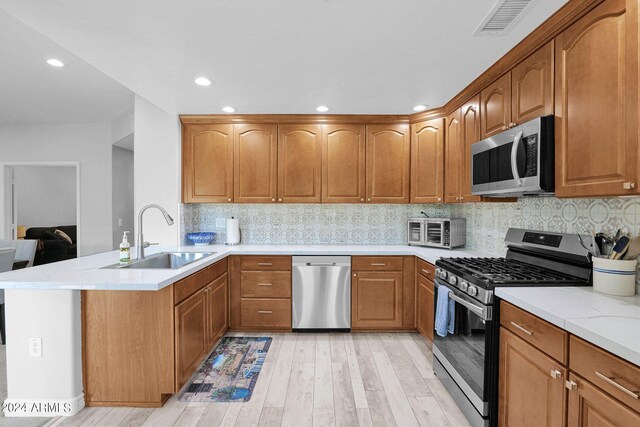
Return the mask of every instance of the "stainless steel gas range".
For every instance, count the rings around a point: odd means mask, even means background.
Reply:
[[[493,293],[496,286],[516,287],[557,286],[575,286],[590,285],[591,263],[588,252],[580,243],[577,234],[567,234],[518,229],[513,228],[508,230],[505,240],[508,250],[505,258],[442,258],[436,262],[435,299],[437,304],[439,288],[443,286],[450,290],[449,299],[454,301],[455,313],[455,324],[454,333],[443,336],[436,334],[433,345],[434,371],[456,401],[472,426],[497,426],[499,331],[499,302]]]

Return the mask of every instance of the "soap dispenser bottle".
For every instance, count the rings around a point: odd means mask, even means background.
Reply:
[[[119,247],[120,249],[120,263],[125,264],[130,262],[130,243],[128,242],[128,238],[127,233],[128,235],[129,231],[124,231],[123,238],[121,243]]]

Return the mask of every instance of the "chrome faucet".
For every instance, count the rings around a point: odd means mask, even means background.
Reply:
[[[138,215],[138,228],[137,241],[138,259],[141,260],[145,259],[144,249],[152,245],[157,245],[157,243],[153,243],[145,242],[143,236],[143,214],[147,209],[152,208],[157,208],[163,215],[168,225],[170,226],[174,224],[174,220],[173,219],[164,208],[156,204],[150,204],[141,208],[141,209]]]

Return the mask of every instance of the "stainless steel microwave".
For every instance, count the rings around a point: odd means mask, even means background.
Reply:
[[[408,220],[407,241],[408,245],[434,247],[450,249],[460,247],[464,247],[466,242],[466,220],[462,218],[413,218]]]
[[[471,177],[473,194],[497,197],[511,197],[543,195],[552,195],[554,191],[554,115],[537,118],[471,145]]]

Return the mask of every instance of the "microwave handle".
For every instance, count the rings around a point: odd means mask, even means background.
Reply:
[[[512,147],[511,156],[511,166],[513,177],[519,187],[523,185],[521,177],[519,175],[517,163],[517,156],[518,148],[522,140],[523,132],[519,131],[516,136],[513,143]]]

